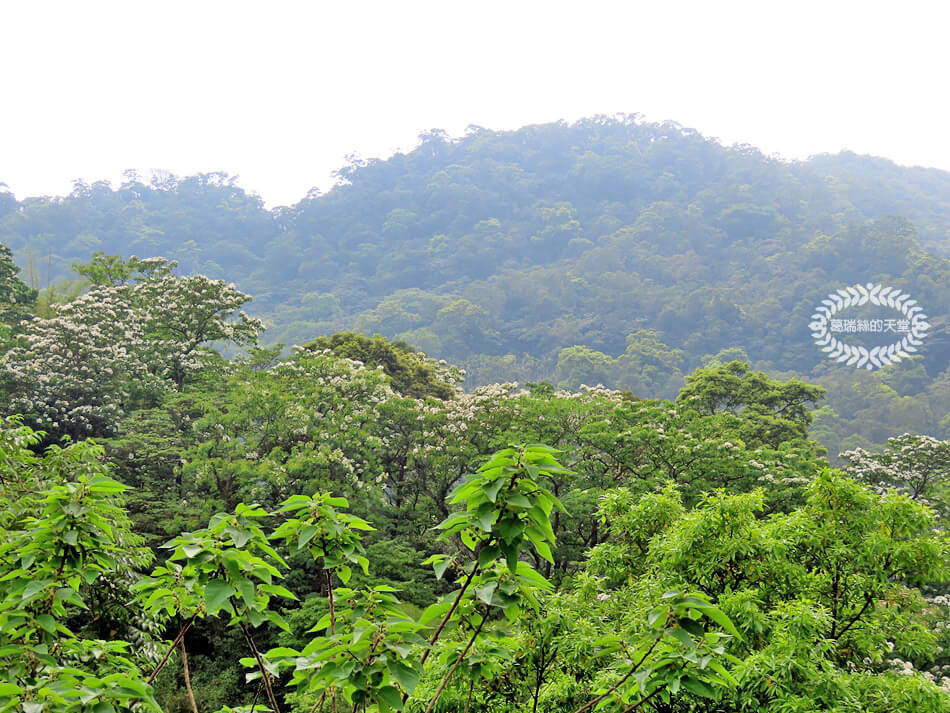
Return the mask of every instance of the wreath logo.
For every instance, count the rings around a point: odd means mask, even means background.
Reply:
[[[894,288],[870,283],[866,285],[858,284],[834,291],[818,306],[809,326],[815,342],[830,359],[870,370],[908,358],[922,344],[930,325],[921,307],[908,294]],[[832,323],[842,321],[832,319],[838,312],[852,306],[869,304],[896,309],[903,314],[904,336],[892,344],[868,348],[850,345],[833,336]],[[891,329],[868,329],[863,331],[895,331]],[[881,323],[885,320],[872,320]]]

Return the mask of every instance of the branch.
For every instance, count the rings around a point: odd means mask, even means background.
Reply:
[[[874,600],[873,595],[865,595],[865,603],[859,611],[838,634],[838,638],[844,635],[860,618],[867,610]]]
[[[459,591],[451,607],[442,620],[431,638],[429,642],[430,646],[423,654],[419,664],[424,664],[427,659],[432,647],[438,639],[460,602],[465,592],[473,579],[476,575],[479,569],[477,559],[478,551],[475,552],[476,559],[473,567],[462,587]]]
[[[274,713],[279,713],[279,709],[270,682],[270,676],[265,667],[261,656],[245,623],[242,621],[240,625],[248,645],[257,661],[268,697],[270,703],[273,707]]]
[[[657,645],[662,637],[662,635],[655,639],[653,643],[637,663],[633,666],[629,672],[625,675],[611,688],[607,691],[583,706],[574,711],[573,713],[583,713],[605,699],[615,691],[627,680],[635,673]]]
[[[335,632],[335,608],[331,574],[329,569],[324,570],[326,579],[328,594],[330,621],[330,635],[333,636]],[[331,706],[332,713],[337,713],[337,701],[334,688],[330,688]],[[326,552],[326,546],[324,541],[323,547],[323,551]]]
[[[172,644],[166,652],[164,656],[147,680],[146,683],[150,686],[164,667],[171,654],[178,646],[182,640],[185,633],[190,627],[197,616],[198,616],[197,610],[195,613],[180,630]]]
[[[326,690],[324,690],[320,697],[311,710],[310,713],[316,713],[318,707],[322,711],[324,702],[326,697]]]
[[[329,606],[330,622],[330,633],[332,637],[335,632],[335,612],[333,591],[330,571],[325,569],[324,571],[326,579]]]
[[[198,709],[191,684],[190,673],[185,645],[183,637],[179,644],[182,659],[184,679],[187,694],[193,713],[198,713]]]
[[[642,698],[636,703],[624,709],[621,713],[628,713],[638,708],[663,690],[666,686],[666,683],[658,688],[648,695]]]
[[[254,713],[260,694],[263,689],[264,682],[263,677],[258,686],[251,706],[250,713]]]
[[[474,643],[487,620],[487,612],[485,612],[480,623],[469,640],[466,646],[453,666],[444,677],[438,689],[425,710],[425,713],[430,713],[451,677],[460,665]]]

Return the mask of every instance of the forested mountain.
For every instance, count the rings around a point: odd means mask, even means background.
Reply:
[[[727,147],[674,124],[651,124],[631,117],[542,125],[504,133],[474,127],[454,140],[437,130],[423,135],[416,150],[384,160],[355,160],[339,171],[340,185],[323,195],[315,191],[293,206],[269,211],[226,175],[156,176],[147,184],[132,174],[120,187],[80,184],[64,199],[0,197],[0,243],[8,244],[35,288],[67,275],[70,263],[86,262],[93,252],[174,258],[183,270],[225,279],[255,298],[249,309],[270,324],[264,340],[294,344],[347,328],[397,338],[467,368],[469,386],[508,379],[552,381],[571,388],[600,382],[646,396],[675,396],[685,375],[699,365],[738,355],[775,374],[805,375],[831,391],[814,429],[832,453],[856,445],[878,444],[903,429],[948,436],[950,337],[945,310],[950,301],[950,174],[847,153],[799,162],[776,161],[749,147]],[[833,365],[813,343],[807,324],[816,304],[835,288],[877,281],[910,292],[931,316],[932,328],[921,357],[871,374]]]
[[[462,140],[429,133],[411,154],[346,167],[337,189],[270,212],[223,174],[83,186],[61,199],[0,200],[0,713],[629,713],[950,712],[950,380],[946,313],[950,268],[942,218],[945,175],[845,155],[789,164],[718,145],[677,127],[599,120],[501,133],[474,130]],[[904,291],[899,314],[926,307],[932,329],[919,353],[873,371],[827,360],[811,338],[812,311],[834,288],[879,281]],[[870,306],[847,304],[859,322]]]

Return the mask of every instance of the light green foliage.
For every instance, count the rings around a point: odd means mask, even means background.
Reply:
[[[391,587],[378,586],[361,591],[327,588],[330,609],[310,630],[320,634],[300,650],[280,646],[267,652],[264,667],[272,673],[291,667],[295,700],[304,708],[342,699],[345,706],[367,711],[416,710],[413,701],[426,702],[428,712],[445,693],[447,702],[459,697],[447,687],[458,670],[468,689],[468,707],[478,685],[478,697],[491,697],[490,689],[516,658],[503,632],[517,630],[525,622],[534,627],[552,589],[546,579],[520,558],[523,550],[532,549],[548,560],[555,541],[549,518],[560,502],[541,485],[541,480],[564,472],[547,447],[527,446],[500,450],[453,493],[452,503],[463,507],[438,526],[447,540],[458,540],[465,548],[453,556],[437,555],[428,559],[440,578],[450,571],[456,572],[456,588],[424,611],[417,622],[403,613]],[[728,659],[722,644],[728,636],[705,629],[700,620],[707,618],[738,636],[731,622],[704,596],[667,592],[646,616],[646,630],[628,632],[630,637],[601,636],[596,645],[598,656],[611,659],[607,671],[617,671],[611,684],[591,691],[596,697],[580,711],[608,699],[628,703],[638,697],[662,695],[668,701],[683,689],[699,696],[715,696],[715,687],[735,683],[717,658]],[[298,549],[306,548],[329,568],[360,561],[354,530],[366,530],[366,522],[337,511],[345,502],[329,496],[289,499],[281,509],[307,515],[282,524],[274,534]],[[519,692],[537,707],[544,674],[553,657],[536,669],[534,689]],[[563,624],[547,631],[549,648],[569,633]],[[630,646],[639,650],[634,666],[630,667]],[[427,642],[421,635],[429,626],[434,629]],[[430,660],[430,651],[438,651],[434,670]],[[256,660],[247,658],[244,665],[253,666]]]
[[[600,510],[601,522],[609,526],[611,539],[592,548],[588,556],[587,567],[604,577],[608,585],[619,586],[645,573],[648,563],[649,546],[654,536],[664,531],[684,514],[685,510],[675,486],[668,486],[661,492],[636,496],[627,488],[620,488],[607,491],[603,496]]]
[[[335,703],[337,692],[352,706],[374,704],[384,711],[402,708],[402,694],[411,694],[421,675],[409,657],[415,647],[426,642],[417,633],[422,627],[400,609],[392,587],[380,585],[361,591],[346,588],[334,589],[332,579],[335,574],[345,585],[351,578],[351,565],[357,565],[368,575],[368,559],[364,556],[360,533],[374,530],[365,520],[339,510],[348,506],[346,499],[320,494],[311,497],[293,496],[283,503],[280,512],[297,515],[278,526],[272,537],[284,540],[291,549],[306,549],[315,561],[319,560],[324,568],[329,611],[308,630],[325,634],[313,639],[299,651],[286,647],[269,650],[266,656],[274,673],[285,667],[294,667],[290,684],[296,688],[294,698],[306,701],[319,695],[322,702],[329,696]],[[244,664],[253,665],[254,660],[246,660]]]
[[[285,647],[268,652],[267,657],[280,665],[294,665],[293,682],[300,696],[341,696],[348,704],[379,711],[400,710],[417,685],[431,646],[449,625],[471,627],[474,632],[466,644],[442,652],[440,660],[450,670],[433,696],[430,709],[484,628],[492,608],[497,608],[511,621],[517,620],[525,606],[537,606],[534,591],[551,588],[547,581],[519,557],[527,543],[550,559],[550,546],[555,543],[548,516],[560,503],[536,482],[539,477],[562,471],[549,449],[538,446],[500,451],[453,493],[452,502],[466,508],[448,517],[439,527],[446,538],[457,536],[476,558],[461,566],[460,587],[427,609],[417,623],[400,611],[391,587],[377,586],[365,593],[327,588],[331,610],[312,629],[328,633],[313,640],[299,652]],[[290,498],[281,509],[306,514],[306,520],[296,518],[279,527],[274,536],[310,549],[311,555],[336,571],[345,583],[349,578],[349,561],[367,567],[354,531],[370,529],[363,520],[336,511],[335,507],[347,505],[343,500],[322,496],[310,499]],[[440,554],[429,559],[440,579],[455,559]],[[428,644],[419,634],[425,627],[438,624]],[[336,610],[334,600],[347,602],[344,609]]]
[[[92,603],[91,589],[110,579],[122,579],[125,568],[142,565],[150,558],[140,550],[116,497],[126,488],[110,478],[101,461],[102,449],[88,442],[52,449],[39,458],[28,450],[41,436],[14,422],[7,422],[0,434],[0,458],[4,472],[0,487],[3,527],[0,555],[3,566],[0,582],[0,711],[32,713],[112,713],[138,703],[143,710],[160,711],[149,686],[140,679],[138,666],[147,660],[147,651],[119,639],[104,640],[79,629],[90,618],[107,614]]]
[[[137,586],[146,607],[156,611],[165,610],[169,615],[190,616],[215,616],[222,612],[230,615],[229,625],[237,625],[245,621],[256,627],[268,620],[283,629],[287,626],[280,615],[267,608],[272,596],[295,598],[283,587],[274,583],[281,576],[279,568],[286,568],[286,563],[268,542],[268,537],[255,520],[269,515],[264,509],[239,503],[233,515],[220,513],[212,517],[207,528],[179,535],[162,547],[173,550],[165,565],[157,568]]]
[[[359,532],[374,530],[364,519],[334,509],[348,507],[347,499],[321,494],[310,497],[299,495],[289,497],[281,506],[278,513],[296,513],[297,517],[284,521],[273,534],[272,538],[284,540],[286,544],[299,550],[306,548],[314,560],[322,559],[324,570],[334,570],[344,584],[348,583],[351,573],[351,565],[357,565],[367,573],[368,561],[361,553],[363,548]]]
[[[328,612],[310,631],[327,631],[326,635],[315,638],[300,651],[284,647],[273,649],[265,654],[276,672],[287,665],[293,668],[293,676],[290,682],[297,690],[295,697],[303,701],[331,698],[338,694],[351,707],[358,704],[359,709],[386,711],[402,709],[402,695],[412,693],[420,678],[419,666],[409,655],[426,642],[416,633],[423,628],[401,610],[391,588],[383,585],[362,592],[340,587],[333,594],[340,606],[335,612],[341,624],[331,632],[331,616]],[[244,660],[245,665],[254,665],[253,660]]]
[[[559,502],[540,482],[541,477],[566,472],[553,457],[552,449],[539,446],[528,446],[521,451],[511,448],[499,451],[458,489],[452,495],[451,504],[464,504],[465,509],[452,515],[439,525],[445,536],[457,535],[463,544],[477,556],[479,567],[503,556],[510,572],[516,572],[521,549],[528,543],[543,558],[551,561],[550,546],[554,544],[555,536],[550,524],[551,511],[556,507],[563,509]]]
[[[636,645],[617,636],[608,636],[600,640],[601,653],[623,654],[616,667],[625,673],[601,695],[614,694],[622,705],[639,705],[657,695],[666,700],[675,699],[680,690],[697,697],[715,699],[719,697],[718,689],[732,687],[736,682],[723,665],[722,661],[737,662],[736,658],[727,656],[724,643],[733,636],[738,637],[739,633],[728,619],[704,595],[696,593],[685,595],[677,590],[662,594],[661,602],[649,612],[646,622],[648,634],[639,634],[645,641]],[[728,634],[706,630],[705,619],[721,626]],[[632,668],[627,662],[628,658],[636,662]]]
[[[561,378],[559,383],[562,387],[577,389],[583,384],[588,386],[601,385],[611,382],[611,374],[613,366],[613,360],[607,355],[582,346],[574,346],[561,350],[558,356],[558,373]]]
[[[136,586],[141,606],[152,612],[164,612],[180,621],[187,618],[164,656],[149,678],[149,683],[160,673],[173,650],[179,648],[186,667],[184,636],[195,620],[229,614],[228,626],[240,629],[262,675],[268,698],[274,710],[278,708],[265,664],[259,652],[250,628],[268,622],[289,632],[289,626],[281,615],[269,606],[273,597],[296,599],[294,594],[274,580],[282,578],[278,567],[286,568],[286,563],[270,545],[267,536],[256,521],[270,514],[261,508],[238,503],[233,514],[219,513],[212,517],[206,529],[184,533],[163,546],[173,551],[164,566],[159,566]],[[189,697],[194,697],[186,677]]]
[[[611,540],[593,550],[587,568],[611,586],[637,590],[645,586],[694,587],[717,599],[743,636],[727,645],[728,653],[744,658],[735,673],[739,685],[722,700],[728,710],[852,710],[882,710],[881,693],[893,680],[893,689],[884,700],[896,700],[905,695],[922,702],[920,710],[943,711],[949,700],[932,683],[901,681],[888,671],[888,659],[897,656],[925,662],[936,654],[936,639],[927,622],[927,607],[918,586],[947,577],[947,544],[933,529],[933,514],[904,496],[893,494],[881,497],[835,472],[825,471],[807,487],[805,504],[790,512],[763,519],[764,493],[712,494],[691,511],[684,511],[674,490],[644,497],[632,505],[629,492],[617,491],[604,500],[603,512],[611,524]],[[874,674],[880,676],[880,687],[868,686]],[[625,581],[625,570],[634,576]]]

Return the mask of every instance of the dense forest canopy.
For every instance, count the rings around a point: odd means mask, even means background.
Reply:
[[[45,288],[50,301],[69,293],[70,264],[87,262],[93,252],[175,259],[183,272],[225,279],[253,297],[252,312],[267,324],[266,343],[302,344],[318,336],[349,329],[396,339],[465,368],[469,386],[508,380],[548,380],[570,388],[599,383],[647,396],[673,397],[693,368],[738,356],[773,374],[805,376],[829,389],[815,432],[833,455],[849,448],[879,446],[902,429],[948,437],[950,335],[945,308],[950,302],[950,174],[847,153],[796,162],[774,160],[749,147],[727,147],[674,124],[650,124],[633,116],[534,126],[505,133],[474,127],[457,139],[436,130],[423,135],[416,150],[384,160],[354,160],[338,172],[340,184],[324,195],[314,191],[294,206],[270,210],[223,173],[181,178],[162,172],[147,182],[131,172],[121,186],[78,183],[69,197],[16,200],[8,193],[0,196],[0,242],[11,247],[30,287]],[[836,288],[873,281],[909,292],[931,315],[932,329],[920,357],[868,375],[828,361],[808,333],[809,316],[819,301]]]
[[[204,276],[179,276],[165,260],[96,259],[80,269],[98,284],[83,295],[19,326],[7,324],[1,368],[7,416],[0,433],[0,710],[35,713],[349,711],[586,713],[589,709],[665,713],[808,710],[943,713],[950,709],[950,643],[946,524],[950,509],[950,442],[912,434],[893,439],[881,453],[851,450],[845,471],[830,470],[808,430],[823,389],[793,379],[780,381],[735,360],[696,371],[674,402],[598,387],[569,391],[544,383],[460,388],[461,372],[398,343],[347,332],[316,339],[289,356],[253,346],[241,359],[225,360],[205,340],[254,344],[259,324],[238,311],[247,296]],[[192,331],[175,331],[169,310]]]
[[[411,154],[346,166],[335,190],[271,212],[222,174],[82,186],[63,199],[0,199],[0,713],[391,713],[663,713],[950,712],[950,393],[945,175],[846,155],[785,164],[745,148],[725,148],[681,127],[621,119],[540,126],[504,133],[473,129],[461,140],[430,132]],[[812,342],[807,323],[817,301],[838,286],[874,281],[894,285],[927,304],[933,329],[920,353],[873,372],[833,363]]]

